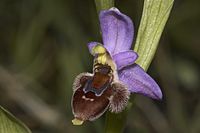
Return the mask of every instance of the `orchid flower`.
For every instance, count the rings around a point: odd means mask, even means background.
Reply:
[[[97,119],[99,117],[108,109],[112,112],[117,113],[121,112],[126,106],[131,93],[138,93],[149,97],[155,99],[162,99],[162,93],[159,87],[155,81],[138,65],[135,62],[138,57],[137,53],[131,50],[134,32],[133,23],[129,17],[121,13],[118,9],[113,7],[112,9],[106,10],[101,11],[99,15],[100,25],[102,34],[103,44],[96,42],[91,42],[87,45],[90,52],[94,57],[94,62],[93,73],[82,73],[75,78],[73,89],[74,93],[72,99],[72,109],[75,119],[71,121],[76,125],[81,125],[85,121],[89,120],[90,121]]]

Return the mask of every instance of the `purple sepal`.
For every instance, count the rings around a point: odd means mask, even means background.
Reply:
[[[118,72],[119,76],[119,78],[123,83],[127,85],[129,90],[134,93],[139,93],[152,98],[155,99],[162,99],[162,93],[159,86],[158,85],[142,68],[138,65],[136,64],[132,64],[134,65],[128,66],[124,68]]]
[[[127,16],[121,13],[118,9],[113,7],[112,9],[106,10],[101,11],[99,16],[101,29],[102,33],[103,43],[105,47],[111,55],[117,54],[117,53],[128,50],[131,48],[131,43],[132,45],[134,31],[133,26],[133,24],[130,18]]]
[[[129,50],[127,51],[121,52],[114,55],[112,56],[114,57],[112,57],[117,66],[118,71],[119,70],[123,68],[124,67],[131,65],[135,63],[135,61],[138,57],[137,52],[136,54],[133,50]]]

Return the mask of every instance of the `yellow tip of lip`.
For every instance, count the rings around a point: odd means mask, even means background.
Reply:
[[[72,120],[73,125],[82,125],[84,121],[80,120],[76,118]]]

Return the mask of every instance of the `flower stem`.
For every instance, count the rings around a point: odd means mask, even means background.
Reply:
[[[97,8],[97,12],[98,14],[100,10],[104,10],[108,9],[112,7],[114,7],[114,0],[95,0],[96,8]]]
[[[130,102],[129,101],[128,105],[125,110],[120,113],[116,114],[109,112],[107,112],[106,119],[105,133],[122,133],[124,129],[126,123],[127,117],[128,114],[131,107],[132,107],[132,103]]]

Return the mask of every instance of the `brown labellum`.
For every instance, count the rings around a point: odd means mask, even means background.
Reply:
[[[113,77],[113,72],[110,66],[107,65],[97,64],[94,69],[94,74],[87,73],[83,73],[77,76],[77,78],[75,79],[73,88],[74,92],[72,99],[72,108],[75,119],[72,121],[76,126],[78,120],[81,125],[83,121],[89,120],[91,121],[96,119],[102,115],[108,108],[113,112],[117,113],[123,110],[127,103],[129,96],[129,92],[126,87],[122,84],[118,82],[113,82],[114,76]]]

